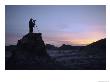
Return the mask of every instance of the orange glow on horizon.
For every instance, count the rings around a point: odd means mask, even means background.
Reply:
[[[56,35],[53,37],[46,37],[45,42],[46,40],[46,43],[54,44],[58,46],[64,44],[70,45],[74,45],[78,46],[76,45],[83,46],[90,44],[99,40],[105,38],[106,34],[100,30],[92,30],[90,31],[79,33],[70,32],[66,33],[62,33],[61,35]]]
[[[92,43],[98,40],[99,39],[76,39],[78,40],[74,40],[70,41],[73,43],[71,44],[83,45],[87,45]]]

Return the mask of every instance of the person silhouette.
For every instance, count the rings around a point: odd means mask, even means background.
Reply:
[[[32,17],[29,22],[29,33],[33,33],[33,29],[35,26],[35,21],[37,20],[33,20]]]

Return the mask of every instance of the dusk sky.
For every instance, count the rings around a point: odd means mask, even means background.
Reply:
[[[89,6],[91,5],[84,6],[83,4],[82,6],[76,5],[72,5],[52,6],[53,5],[48,6],[44,5],[26,6],[19,5],[17,6],[8,6],[8,4],[5,8],[5,17],[6,35],[6,45],[12,45],[16,44],[18,40],[28,33],[29,29],[28,22],[29,24],[29,19],[32,18],[37,20],[36,23],[40,32],[42,33],[42,37],[45,43],[52,44],[57,46],[61,46],[62,44],[77,45],[86,45],[106,37],[106,6],[102,5],[96,5],[98,6],[93,5]],[[35,29],[34,27],[34,32],[38,32],[36,27]]]

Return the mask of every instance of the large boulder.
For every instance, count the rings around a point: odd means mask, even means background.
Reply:
[[[25,35],[25,37],[24,35],[22,39],[18,40],[17,46],[19,47],[17,48],[24,50],[32,52],[36,52],[36,55],[42,56],[46,56],[45,55],[47,56],[46,48],[45,47],[44,40],[43,42],[41,33],[29,33]]]

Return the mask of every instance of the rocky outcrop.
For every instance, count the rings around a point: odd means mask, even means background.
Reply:
[[[18,40],[17,47],[18,45],[18,49],[19,48],[26,51],[35,52],[36,54],[37,55],[42,56],[44,56],[42,57],[47,56],[47,54],[44,42],[42,39],[42,37],[41,33],[29,33],[22,38],[23,39]]]
[[[85,68],[87,69],[91,69],[104,70],[106,69],[106,38],[104,39],[102,39],[92,43],[84,47],[80,52],[83,56],[84,57],[88,58],[87,59],[86,61],[89,63],[87,67]]]
[[[6,69],[58,69],[59,67],[50,57],[47,53],[46,50],[44,42],[42,39],[42,37],[41,33],[29,33],[25,35],[25,37],[24,35],[22,39],[18,40],[18,42],[16,46],[16,50],[15,48],[12,52],[11,50],[12,55],[6,62]]]

